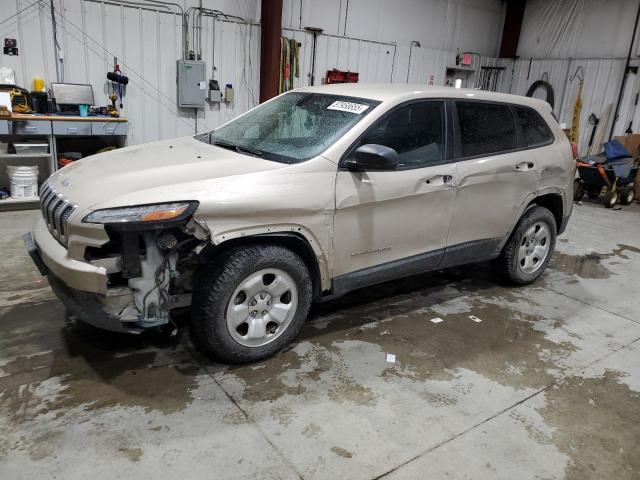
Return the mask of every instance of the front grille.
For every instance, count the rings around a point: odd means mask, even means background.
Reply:
[[[41,187],[40,192],[40,201],[41,211],[47,227],[50,232],[62,245],[66,246],[68,241],[67,234],[67,226],[68,220],[72,213],[76,210],[77,206],[58,192],[46,181]]]

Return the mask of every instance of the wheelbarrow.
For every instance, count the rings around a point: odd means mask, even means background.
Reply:
[[[607,163],[595,161],[591,157],[590,161],[584,161],[578,160],[577,165],[579,176],[574,182],[574,200],[581,200],[586,193],[590,199],[597,199],[605,186],[607,189],[602,201],[606,208],[613,208],[618,202],[623,205],[628,205],[632,203],[635,197],[634,180],[639,167],[633,165],[633,158],[618,159]]]

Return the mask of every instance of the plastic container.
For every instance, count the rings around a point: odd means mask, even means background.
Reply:
[[[11,198],[33,198],[38,196],[38,166],[19,166],[7,165],[7,174],[9,178]]]
[[[49,145],[46,143],[13,143],[14,149],[15,147],[16,154],[48,154]]]
[[[45,82],[43,78],[35,77],[34,76],[33,83],[33,90],[37,92],[42,92],[46,91],[45,86]]]

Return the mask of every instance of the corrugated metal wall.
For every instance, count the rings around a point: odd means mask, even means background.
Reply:
[[[176,60],[181,57],[181,17],[165,9],[140,8],[109,1],[81,0],[57,0],[58,37],[64,56],[62,75],[65,82],[93,84],[96,105],[108,104],[109,88],[105,73],[112,70],[114,57],[117,57],[124,74],[129,77],[124,103],[124,113],[130,121],[129,143],[133,144],[194,133],[196,121],[193,110],[178,109],[176,102]],[[203,17],[203,57],[207,65],[207,78],[211,78],[212,45],[215,45],[216,77],[223,89],[226,83],[234,86],[235,102],[208,105],[198,113],[198,131],[203,132],[229,120],[257,104],[259,85],[259,57],[260,25]],[[15,70],[18,84],[30,89],[33,77],[40,76],[50,81],[56,78],[55,57],[52,45],[52,23],[49,9],[42,4],[29,8],[33,0],[6,1],[12,8],[3,11],[8,16],[27,9],[12,20],[0,25],[0,37],[17,38],[21,54],[8,65]],[[8,64],[6,55],[2,64]]]
[[[388,83],[392,81],[397,48],[395,44],[331,35],[321,35],[317,37],[315,75],[315,85],[321,85],[328,71],[335,68],[339,70],[358,72],[360,83]],[[300,78],[294,78],[294,88],[310,85],[310,79],[313,45],[313,35],[306,30],[283,28],[282,35],[296,40],[302,45],[300,55]]]
[[[599,118],[611,103],[614,109],[622,79],[625,61],[621,59],[584,59],[562,60],[540,60],[518,59],[512,65],[513,70],[511,85],[503,81],[499,91],[520,95],[524,95],[532,83],[537,80],[546,79],[554,87],[555,103],[554,112],[561,123],[572,124],[573,112],[579,86],[579,77],[575,76],[578,67],[582,67],[584,78],[582,97],[582,108],[580,118],[580,140],[579,145],[580,153],[586,153],[592,128],[588,123],[589,114],[594,113]],[[622,134],[637,111],[631,100],[639,89],[635,77],[629,80],[629,87],[622,103],[619,118],[614,131],[615,135]],[[540,88],[534,96],[541,98],[546,98],[544,90]],[[612,120],[612,114],[606,130],[608,136]],[[639,124],[634,122],[637,130]]]
[[[437,50],[413,46],[415,47],[407,47],[406,54],[402,57],[407,59],[406,64],[399,71],[397,81],[400,83],[407,82],[408,77],[408,83],[430,84],[433,76],[433,85],[444,86],[445,80],[446,68],[455,64],[455,53],[441,50]],[[409,65],[409,56],[411,60]]]
[[[181,17],[165,7],[151,8],[120,4],[115,0],[55,0],[58,11],[58,38],[64,57],[62,75],[65,82],[89,83],[93,85],[97,104],[106,104],[109,93],[105,76],[112,68],[114,55],[130,79],[125,98],[125,114],[130,120],[130,144],[195,133],[194,110],[178,109],[176,105],[176,60],[181,57]],[[622,79],[624,59],[557,60],[510,60],[481,57],[480,65],[505,66],[498,83],[497,91],[523,95],[533,81],[546,77],[554,87],[556,100],[555,112],[561,122],[570,125],[578,83],[572,76],[580,65],[584,71],[583,106],[581,116],[580,151],[586,151],[591,128],[587,122],[590,112],[600,116],[609,104],[615,103]],[[317,44],[315,84],[320,84],[327,71],[334,68],[359,72],[362,83],[416,83],[444,85],[446,67],[455,64],[454,52],[332,35],[319,35]],[[210,130],[257,104],[259,89],[260,25],[204,17],[202,26],[203,56],[210,79],[213,57],[216,64],[215,76],[221,87],[231,83],[235,90],[235,102],[209,105],[198,113],[198,131]],[[3,64],[15,69],[18,83],[30,89],[32,77],[41,76],[50,81],[55,78],[55,61],[52,43],[52,25],[48,5],[30,0],[3,0],[3,20],[0,24],[0,37],[17,38],[21,54],[17,57],[3,56]],[[640,113],[633,101],[640,85],[637,75],[630,75],[615,133],[622,133],[632,120],[635,132],[640,128]],[[304,30],[285,28],[282,34],[301,42],[300,75],[294,82],[295,87],[308,86],[311,67],[312,35]]]

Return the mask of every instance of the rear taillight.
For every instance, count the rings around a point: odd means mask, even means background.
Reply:
[[[578,145],[575,143],[571,143],[573,158],[576,159],[578,158]]]

